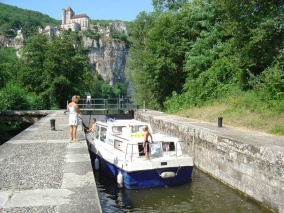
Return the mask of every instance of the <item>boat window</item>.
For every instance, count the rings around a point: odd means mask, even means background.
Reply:
[[[127,127],[125,126],[115,126],[113,127],[112,128],[112,132],[115,133],[122,133],[122,131],[123,127]]]
[[[114,147],[117,149],[122,151],[122,148],[123,142],[119,140],[117,140],[115,138],[114,143]]]
[[[132,132],[131,133],[143,132],[143,129],[142,129],[144,125],[135,125],[131,126],[132,128],[131,127]]]
[[[96,128],[96,132],[95,137],[97,139],[99,139],[99,128]]]
[[[151,152],[151,156],[156,157],[158,157],[162,155],[161,146],[161,144],[159,143],[154,144],[152,143],[150,144],[151,150],[150,148]]]
[[[106,140],[107,128],[103,127],[100,127],[100,131],[99,138],[100,136],[99,140],[103,142],[106,142]]]
[[[162,145],[163,151],[175,151],[175,146],[174,142],[162,142]]]

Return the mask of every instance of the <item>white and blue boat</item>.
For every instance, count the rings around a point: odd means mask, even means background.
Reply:
[[[112,120],[105,122],[97,122],[96,132],[94,140],[88,141],[88,146],[90,150],[95,156],[95,160],[94,164],[96,170],[101,170],[117,181],[119,187],[124,187],[128,189],[150,188],[155,187],[171,186],[186,183],[190,181],[193,167],[194,166],[193,157],[189,155],[189,148],[188,144],[180,142],[177,138],[157,133],[153,133],[150,124],[135,120]],[[146,124],[152,134],[153,140],[150,144],[151,151],[150,160],[146,160],[143,150],[143,139],[144,133],[142,129]]]

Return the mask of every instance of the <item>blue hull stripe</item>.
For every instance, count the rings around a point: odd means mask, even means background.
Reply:
[[[114,165],[106,161],[99,156],[95,156],[99,158],[100,170],[102,171],[109,175],[109,176],[115,180],[117,180],[117,176],[119,172],[123,175],[124,187],[128,189],[148,188],[157,187],[170,186],[177,185],[189,182],[192,172],[193,166],[186,166],[178,168],[174,167],[170,168],[157,169],[137,171],[130,172],[126,172],[118,168]],[[172,178],[164,179],[159,175],[163,172],[173,172],[177,175]]]

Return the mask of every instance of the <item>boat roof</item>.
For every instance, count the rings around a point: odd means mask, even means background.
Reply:
[[[133,124],[140,123],[138,124],[143,123],[148,124],[148,123],[134,119],[119,119],[117,120],[113,119],[109,119],[108,118],[107,123],[117,123],[115,124],[122,123]]]
[[[144,135],[144,132],[141,127],[147,125],[152,135],[154,143],[155,142],[162,141],[167,142],[167,141],[171,142],[179,140],[175,137],[171,137],[173,136],[157,133],[153,133],[152,130],[151,125],[148,123],[133,119],[124,119],[116,120],[112,119],[105,122],[100,121],[96,123],[99,125],[105,126],[106,128],[110,128],[111,133],[116,135],[118,137],[129,139],[131,138],[131,141],[134,142],[141,141]],[[133,131],[129,132],[129,130],[125,132],[124,130],[123,130],[125,126],[128,129],[132,127],[134,128]],[[121,127],[119,128],[114,128],[116,127]]]
[[[147,125],[150,129],[151,125],[148,123],[144,122],[133,119],[128,119],[130,120],[124,119],[116,120],[112,119],[114,120],[109,120],[105,122],[101,121],[98,121],[97,124],[98,125],[102,124],[100,125],[116,126],[123,126],[140,125]]]
[[[152,134],[153,142],[153,143],[162,142],[178,142],[178,138],[167,135],[161,134]],[[138,142],[143,142],[143,137],[144,136],[140,135],[133,137],[125,135],[119,135],[116,137],[122,137],[120,138],[128,139],[130,144],[136,144]]]

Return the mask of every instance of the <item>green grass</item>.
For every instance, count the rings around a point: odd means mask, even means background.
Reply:
[[[268,129],[268,133],[272,134],[283,135],[284,135],[284,125],[279,125],[277,124],[274,126],[269,130]]]
[[[218,117],[223,117],[223,126],[229,126],[248,129],[249,130],[255,130],[271,134],[280,135],[284,135],[284,107],[281,111],[279,106],[283,106],[283,102],[281,102],[274,107],[270,107],[266,104],[259,100],[252,94],[247,93],[237,94],[233,97],[228,98],[221,100],[217,100],[214,102],[201,107],[194,107],[179,111],[173,114],[180,116],[206,121],[212,123],[218,123]]]

